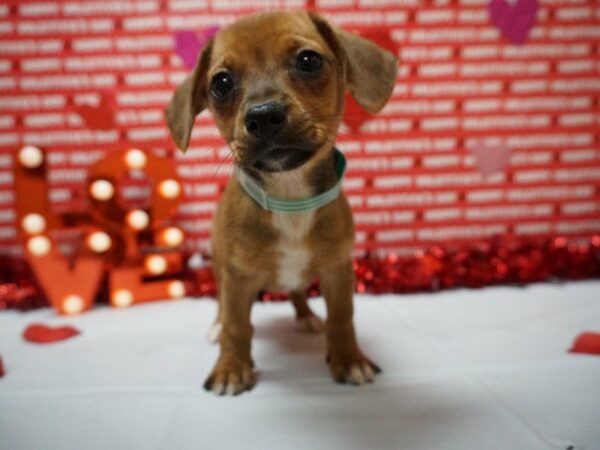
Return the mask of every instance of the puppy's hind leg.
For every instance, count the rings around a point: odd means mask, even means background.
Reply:
[[[322,321],[310,308],[307,301],[308,296],[306,291],[295,290],[295,291],[290,292],[290,299],[294,307],[296,314],[296,320],[297,330],[308,333],[316,333],[320,332],[324,329],[324,325]]]

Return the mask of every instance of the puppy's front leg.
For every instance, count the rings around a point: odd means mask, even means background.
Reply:
[[[219,287],[220,317],[222,328],[220,339],[220,355],[214,368],[204,384],[205,389],[210,390],[219,395],[235,395],[252,388],[256,382],[251,355],[251,341],[253,330],[250,320],[251,307],[260,287],[255,277],[251,277],[237,273],[229,268],[222,268]]]
[[[326,335],[327,339],[327,359],[332,377],[337,382],[347,382],[357,385],[372,381],[374,376],[381,371],[377,366],[362,354],[356,339],[353,323],[353,306],[352,299],[354,287],[354,274],[351,260],[336,267],[324,269],[320,275],[320,283],[327,307]]]

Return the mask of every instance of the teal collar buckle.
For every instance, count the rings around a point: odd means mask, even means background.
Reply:
[[[304,199],[280,199],[269,196],[258,182],[236,165],[234,167],[234,172],[237,179],[243,189],[253,200],[265,210],[269,211],[289,213],[300,213],[315,210],[329,203],[337,198],[341,192],[343,177],[346,167],[346,160],[343,154],[339,150],[335,149],[335,167],[338,180],[334,186],[329,190],[315,196]]]

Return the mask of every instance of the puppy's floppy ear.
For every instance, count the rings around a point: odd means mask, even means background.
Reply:
[[[167,123],[173,139],[177,146],[185,151],[188,147],[195,116],[207,107],[207,94],[208,86],[207,73],[209,66],[212,47],[212,38],[203,48],[195,68],[191,74],[187,76],[183,83],[177,88],[173,95],[169,104],[165,110]]]
[[[331,25],[324,19],[309,11],[309,17],[328,44],[345,67],[346,86],[354,98],[363,108],[372,113],[380,112],[392,94],[396,79],[398,62],[395,55],[388,51],[381,48],[369,40]]]

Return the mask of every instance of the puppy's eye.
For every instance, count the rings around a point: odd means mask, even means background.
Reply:
[[[321,55],[316,52],[312,50],[304,50],[298,54],[296,62],[296,70],[307,73],[314,73],[318,72],[321,68],[323,63]]]
[[[233,78],[230,73],[224,71],[218,73],[212,78],[211,85],[211,92],[217,99],[221,99],[227,96],[233,89],[235,84]]]

